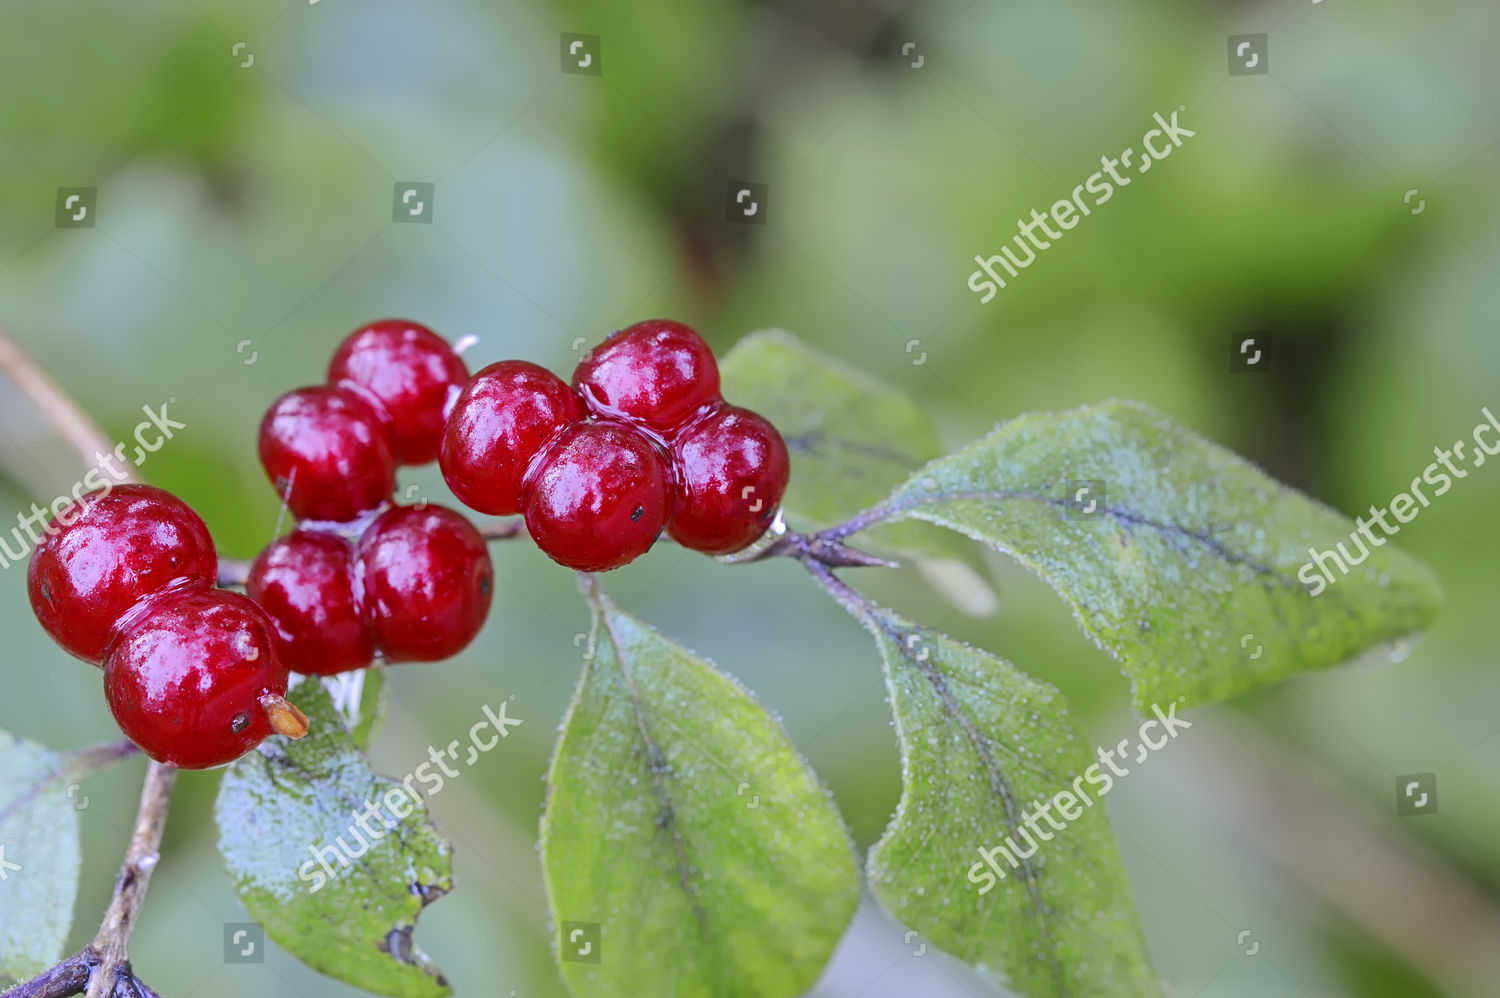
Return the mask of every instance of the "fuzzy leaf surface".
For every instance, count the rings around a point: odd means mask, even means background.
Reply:
[[[1084,631],[1119,661],[1132,681],[1137,708],[1184,698],[1186,705],[1229,698],[1308,670],[1328,667],[1426,628],[1436,615],[1441,593],[1432,571],[1388,542],[1373,548],[1365,561],[1316,595],[1304,568],[1311,548],[1327,552],[1342,540],[1353,553],[1355,522],[1270,478],[1247,461],[1140,404],[1113,401],[1062,412],[1024,414],[959,452],[926,465],[895,491],[884,510],[889,518],[936,522],[1012,555],[1036,572],[1068,601]]]
[[[434,998],[452,993],[445,978],[411,939],[421,909],[452,889],[451,846],[431,824],[418,794],[373,771],[350,735],[323,684],[305,679],[287,695],[309,716],[310,733],[298,742],[274,737],[229,767],[223,778],[215,807],[222,857],[246,910],[282,948],[317,970],[371,992],[393,998]],[[377,803],[380,810],[365,820],[366,833],[356,817]]]
[[[580,998],[626,998],[646,994],[696,998],[796,998],[812,987],[851,918],[859,898],[859,881],[851,844],[830,798],[777,723],[744,689],[706,662],[620,610],[590,586],[594,625],[589,657],[554,756],[542,833],[542,859],[564,978]]]

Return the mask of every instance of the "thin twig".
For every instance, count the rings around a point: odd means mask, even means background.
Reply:
[[[86,998],[102,998],[113,993],[116,976],[122,972],[129,976],[128,943],[152,874],[159,860],[159,850],[177,770],[153,761],[147,773],[135,826],[111,903],[92,946],[102,960],[98,971],[90,982]]]
[[[239,587],[243,588],[247,584],[252,562],[248,560],[231,559],[220,556],[218,563],[217,585],[221,588]]]
[[[860,622],[871,626],[877,616],[877,610],[869,599],[843,582],[822,562],[809,558],[801,558],[801,563],[819,584],[848,612]]]
[[[63,771],[68,776],[79,778],[93,774],[140,753],[140,749],[127,738],[116,741],[68,753],[64,758]]]
[[[817,536],[825,541],[839,541],[893,517],[899,511],[889,500],[862,511],[843,523],[819,532]]]
[[[139,749],[126,739],[64,755],[58,769],[31,786],[0,810],[0,826],[14,815],[31,804],[45,789],[64,779],[80,779],[139,753]]]
[[[792,557],[804,562],[814,561],[830,568],[849,567],[898,567],[897,563],[862,552],[822,533],[810,536],[792,531],[788,531],[764,548],[750,555],[732,560],[732,564],[752,563],[778,557]]]
[[[480,534],[487,541],[505,540],[514,538],[525,532],[525,520],[517,519],[494,525],[487,525],[480,528]]]
[[[87,987],[99,962],[98,957],[91,949],[85,949],[55,966],[38,977],[17,985],[4,993],[4,998],[62,998],[82,994]]]
[[[133,834],[124,859],[109,908],[92,945],[40,977],[9,992],[17,998],[53,998],[76,993],[80,966],[87,978],[87,998],[100,998],[115,993],[118,978],[123,993],[140,992],[128,961],[128,943],[157,859],[177,770],[153,761],[148,768]],[[81,408],[19,346],[4,327],[0,325],[0,367],[38,411],[76,451],[86,466],[93,467],[111,449],[107,438]],[[123,752],[118,746],[103,751],[104,757]]]
[[[30,357],[15,341],[4,326],[0,324],[0,368],[32,403],[36,409],[78,453],[87,467],[92,467],[111,451],[113,446],[97,426],[69,396]]]

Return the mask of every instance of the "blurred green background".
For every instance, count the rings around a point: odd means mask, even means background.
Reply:
[[[457,0],[436,4],[338,0],[10,0],[0,5],[0,319],[118,440],[154,405],[189,425],[141,470],[201,511],[226,555],[250,558],[274,533],[279,509],[252,446],[260,414],[279,392],[320,380],[332,347],[358,323],[391,314],[419,319],[451,338],[477,335],[470,366],[520,356],[565,371],[609,330],[654,315],[690,321],[722,352],[748,331],[778,325],[916,396],[956,447],[1017,412],[1123,397],[1144,400],[1351,515],[1386,501],[1500,401],[1500,113],[1500,6],[1483,2],[992,3]],[[1403,530],[1398,543],[1438,569],[1449,599],[1439,626],[1406,654],[1302,678],[1230,705],[1193,711],[1194,731],[1110,795],[1110,809],[1157,970],[1180,996],[1500,994],[1500,684],[1490,626],[1500,594],[1500,467],[1474,472]],[[526,725],[430,805],[457,848],[457,891],[427,911],[416,936],[463,995],[560,996],[534,842],[550,745],[578,672],[586,614],[571,577],[523,542],[497,547],[498,598],[483,638],[453,663],[393,670],[394,711],[372,754],[384,771],[402,775],[506,695]],[[877,839],[898,797],[898,762],[876,656],[865,635],[789,563],[735,568],[662,544],[605,582],[614,599],[736,675],[774,709],[833,792],[862,849]],[[214,853],[213,773],[183,777],[164,854],[133,948],[136,969],[165,996],[354,995],[273,948],[263,965],[224,965],[222,924],[245,920]],[[1110,744],[1132,726],[1119,669],[1084,639],[1049,589],[991,558],[1000,610],[985,619],[958,612],[913,569],[856,576],[883,603],[1002,655],[1064,689],[1093,743]],[[28,612],[22,569],[0,570],[0,727],[58,748],[75,748],[113,736],[97,673],[53,647]],[[974,254],[994,254],[1032,207],[1045,209],[1174,108],[1197,136],[1094,212],[987,305],[965,287]],[[903,944],[901,930],[867,906],[816,993],[824,996],[995,995],[958,964]],[[92,938],[134,813],[140,762],[90,780],[74,947]],[[80,469],[8,387],[0,391],[1,514],[70,489]],[[1395,777],[1437,772],[1439,814],[1397,818]],[[1268,33],[1269,75],[1228,75],[1226,36]],[[435,183],[431,224],[393,224],[394,184]],[[600,36],[602,75],[561,73],[560,33]],[[54,227],[59,187],[98,188],[94,227]],[[726,221],[727,185],[768,184],[763,226]],[[1271,332],[1271,370],[1230,374],[1231,338]],[[449,501],[435,467],[405,471],[413,496]]]

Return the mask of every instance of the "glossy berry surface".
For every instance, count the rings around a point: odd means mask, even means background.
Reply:
[[[394,490],[396,463],[386,428],[372,406],[354,393],[344,389],[321,386],[293,390],[275,401],[264,418],[259,432],[259,454],[263,466],[274,487],[298,518],[346,522],[386,501]]]
[[[783,438],[769,422],[752,411],[724,404],[685,428],[671,445],[677,485],[668,533],[682,545],[708,554],[728,554],[742,549],[760,537],[771,524],[789,478],[789,457]]]
[[[106,661],[104,683],[109,708],[124,734],[154,760],[187,769],[209,768],[235,760],[274,732],[267,705],[285,694],[289,674],[277,656],[272,625],[260,608],[245,596],[200,586],[160,593],[144,602],[125,624]]]
[[[494,585],[493,567],[482,535],[463,516],[442,506],[396,507],[383,513],[366,530],[358,542],[356,572],[364,593],[364,608],[378,647],[389,662],[432,661],[450,657],[467,646],[482,627],[491,603]]]
[[[583,409],[578,397],[566,383],[542,367],[525,361],[506,361],[484,367],[465,387],[448,419],[441,452],[441,467],[445,480],[458,499],[471,508],[493,516],[521,513],[525,475],[540,451],[564,428],[582,419]]]
[[[253,563],[247,582],[247,594],[267,613],[281,641],[279,648],[281,660],[292,671],[305,674],[332,675],[369,666],[375,654],[373,632],[364,619],[354,581],[354,546],[339,535],[320,531],[298,530],[272,543]]]
[[[596,415],[620,417],[664,435],[719,397],[720,385],[717,364],[707,343],[689,326],[666,320],[647,320],[616,333],[587,355],[575,371],[573,384]]]
[[[447,408],[469,377],[466,366],[447,341],[426,327],[406,320],[390,319],[373,322],[355,331],[337,348],[328,370],[328,384],[349,388],[365,394],[382,417],[394,443],[395,455],[399,463],[413,465],[430,463],[438,458]]]
[[[670,503],[669,472],[662,454],[650,439],[626,425],[608,422],[579,423],[565,430],[544,456],[528,486],[524,512],[527,529],[542,551],[559,563],[583,572],[601,572],[622,566],[650,549],[666,522]]]
[[[213,583],[217,576],[217,554],[205,524],[186,504],[166,491],[145,485],[126,484],[90,493],[61,511],[47,527],[44,538],[33,552],[28,573],[28,591],[35,615],[49,635],[71,654],[91,663],[102,664],[121,618],[143,597],[177,585]]]

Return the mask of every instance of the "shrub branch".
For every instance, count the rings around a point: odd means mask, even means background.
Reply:
[[[134,829],[106,915],[92,944],[33,980],[6,991],[6,998],[61,998],[86,992],[88,998],[155,998],[155,993],[133,976],[128,959],[128,943],[152,873],[156,865],[177,770],[153,761],[148,768]],[[92,467],[112,448],[104,434],[74,400],[19,346],[4,327],[0,325],[0,367],[42,417],[76,450],[86,467]]]

